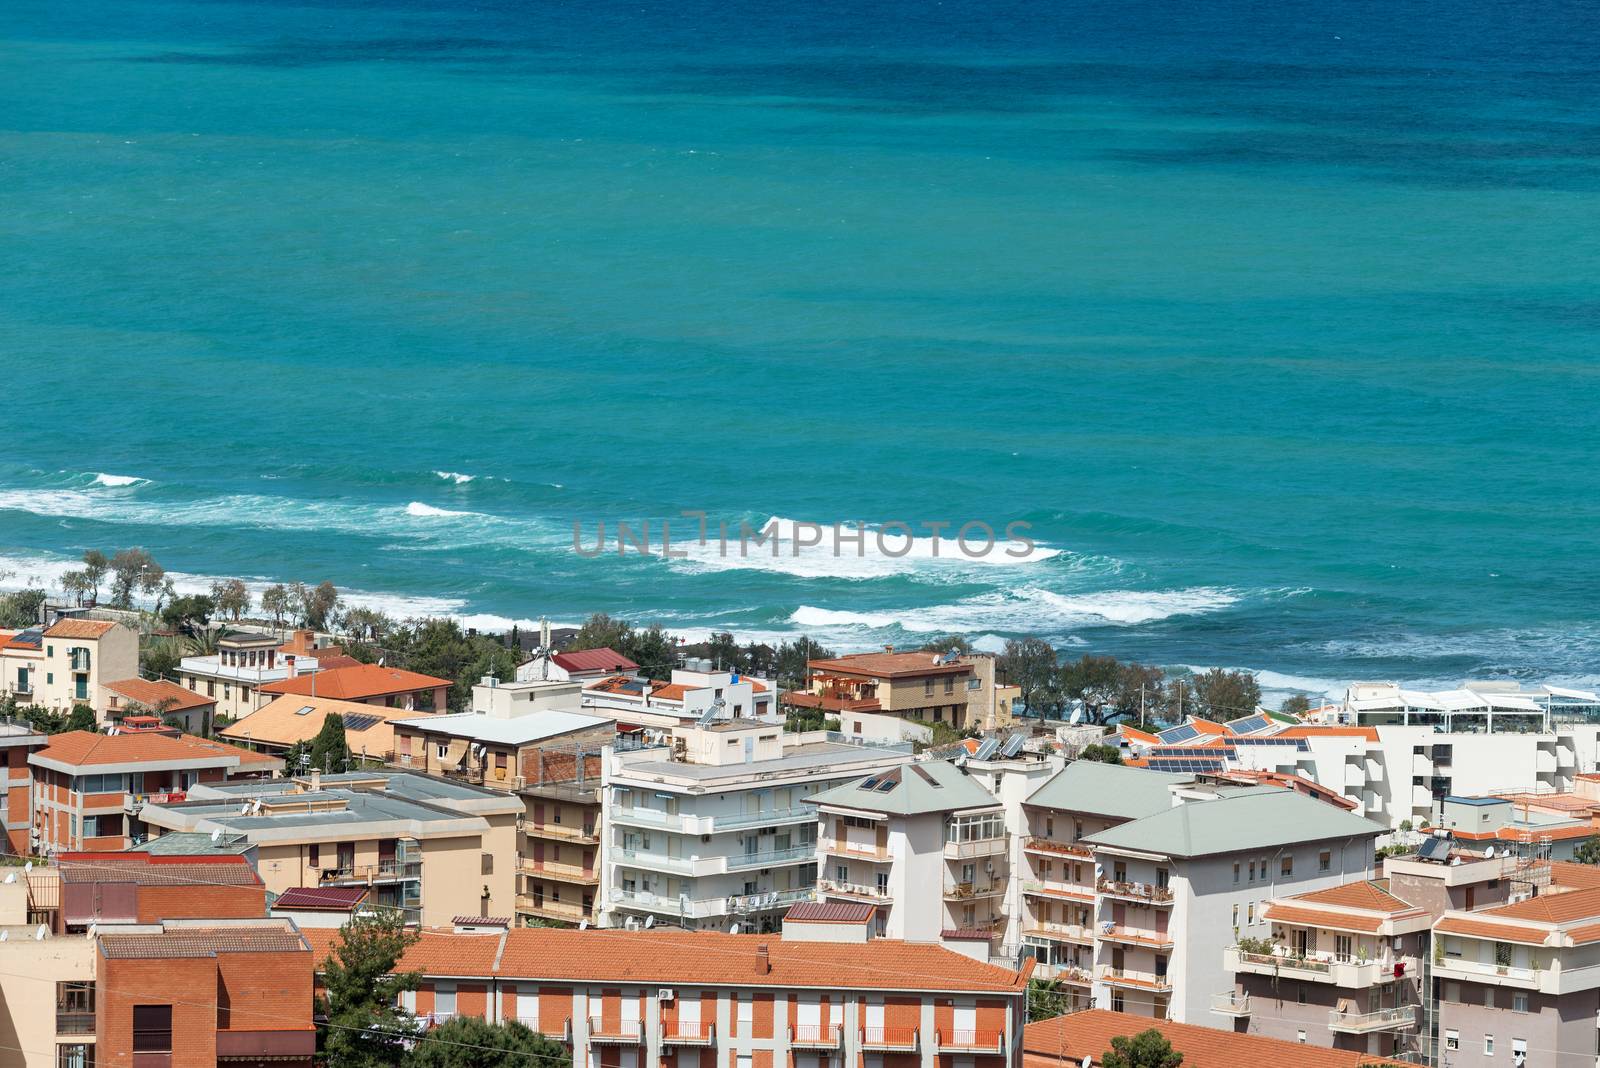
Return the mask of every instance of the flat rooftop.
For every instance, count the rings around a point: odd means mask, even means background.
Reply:
[[[911,753],[909,747],[854,745],[829,742],[816,742],[788,748],[782,758],[722,765],[712,765],[664,760],[627,761],[617,767],[616,778],[665,777],[703,781],[722,779],[747,779],[757,775],[776,773],[801,772],[850,763],[868,763]]]

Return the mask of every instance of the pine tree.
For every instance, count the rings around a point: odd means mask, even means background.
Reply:
[[[311,745],[311,766],[327,773],[339,773],[347,770],[350,760],[350,752],[347,742],[343,717],[336,713],[328,713],[325,718],[322,727]]]
[[[324,994],[318,1002],[318,1014],[325,1022],[320,1028],[321,1044],[327,1068],[389,1068],[404,1061],[406,1043],[419,1032],[413,1016],[398,1005],[400,993],[417,989],[421,976],[415,972],[395,972],[399,961],[418,936],[404,926],[403,916],[394,911],[370,916],[358,915],[341,929],[340,938],[324,964]]]
[[[404,1068],[571,1068],[571,1055],[566,1047],[539,1034],[517,1021],[491,1023],[479,1018],[458,1016],[429,1031],[426,1038],[418,1043],[404,1062]]]
[[[1177,1068],[1183,1062],[1183,1055],[1173,1049],[1170,1043],[1159,1030],[1151,1028],[1131,1036],[1116,1036],[1111,1041],[1111,1047],[1099,1059],[1102,1068]]]

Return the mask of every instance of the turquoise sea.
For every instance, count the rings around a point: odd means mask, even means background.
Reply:
[[[86,546],[144,545],[190,585],[214,576],[333,581],[398,612],[451,611],[477,624],[607,611],[689,632],[724,627],[762,638],[800,631],[847,648],[961,630],[991,644],[1018,632],[1158,663],[1259,667],[1273,685],[1505,675],[1574,680],[1600,677],[1600,225],[1600,7],[1561,3],[1272,2],[1019,4],[993,0],[778,3],[347,0],[8,0],[0,27],[0,413],[0,568],[50,578]],[[906,558],[585,558],[571,551],[572,526],[676,515],[683,508],[728,520],[1028,522],[1045,553],[1018,565]]]

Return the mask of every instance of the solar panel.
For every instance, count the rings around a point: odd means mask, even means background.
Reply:
[[[1266,728],[1270,722],[1266,716],[1258,714],[1230,721],[1225,725],[1230,729],[1240,734],[1252,733]]]
[[[1143,755],[1153,759],[1204,759],[1217,760],[1236,757],[1231,740],[1228,745],[1222,746],[1215,745],[1197,746],[1159,746],[1147,748]]]
[[[992,738],[983,740],[972,757],[978,760],[987,760],[993,758],[1000,749],[1000,740]]]
[[[1200,732],[1191,724],[1185,724],[1169,728],[1158,733],[1157,737],[1166,743],[1177,743],[1191,740],[1197,737]]]
[[[1225,769],[1225,763],[1220,760],[1182,759],[1156,759],[1147,762],[1146,767],[1150,770],[1185,773],[1222,773]]]
[[[1026,735],[1018,733],[1012,735],[1005,741],[1000,754],[1002,758],[1010,759],[1020,754],[1027,739]]]
[[[342,719],[347,730],[362,731],[370,728],[381,721],[381,717],[374,715],[362,713],[342,713]]]
[[[1444,861],[1448,859],[1452,843],[1450,838],[1430,837],[1423,842],[1418,854],[1420,859],[1439,861]]]

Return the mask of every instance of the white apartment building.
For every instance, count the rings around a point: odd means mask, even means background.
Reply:
[[[1385,828],[1333,805],[1278,787],[1216,787],[1197,784],[1189,777],[1078,760],[1045,784],[1026,804],[1031,834],[1024,841],[1024,952],[1039,959],[1044,969],[1096,1007],[1210,1026],[1213,994],[1233,987],[1233,974],[1224,966],[1224,951],[1240,938],[1270,934],[1264,906],[1272,898],[1322,889],[1373,875],[1373,841]]]
[[[281,639],[273,635],[253,632],[233,632],[218,639],[216,654],[184,657],[179,662],[178,678],[181,685],[216,701],[215,714],[236,720],[245,717],[271,700],[274,695],[259,692],[262,685],[318,671],[321,666],[314,652],[300,653],[285,652]]]
[[[623,723],[656,728],[670,728],[694,723],[705,717],[724,719],[769,716],[776,713],[776,682],[714,669],[708,660],[690,660],[672,671],[670,683],[642,678],[635,675],[615,675],[584,683],[582,704],[585,711],[610,717]]]
[[[121,623],[64,616],[47,626],[15,632],[0,632],[0,692],[12,695],[19,704],[41,706],[64,712],[77,704],[86,704],[101,712],[106,704],[102,688],[107,683],[139,677],[139,642],[137,634]]]
[[[874,936],[937,943],[987,962],[1006,932],[1004,901],[1010,885],[1009,840],[1002,804],[962,768],[946,761],[934,760],[896,766],[810,797],[818,811],[818,900],[869,904],[875,909],[871,930]]]
[[[649,923],[713,930],[777,930],[786,906],[815,896],[817,814],[807,799],[828,789],[911,761],[911,746],[849,744],[823,732],[787,733],[778,721],[745,719],[671,728],[668,746],[606,752],[602,768],[604,841],[600,889],[601,923],[606,926]]]

